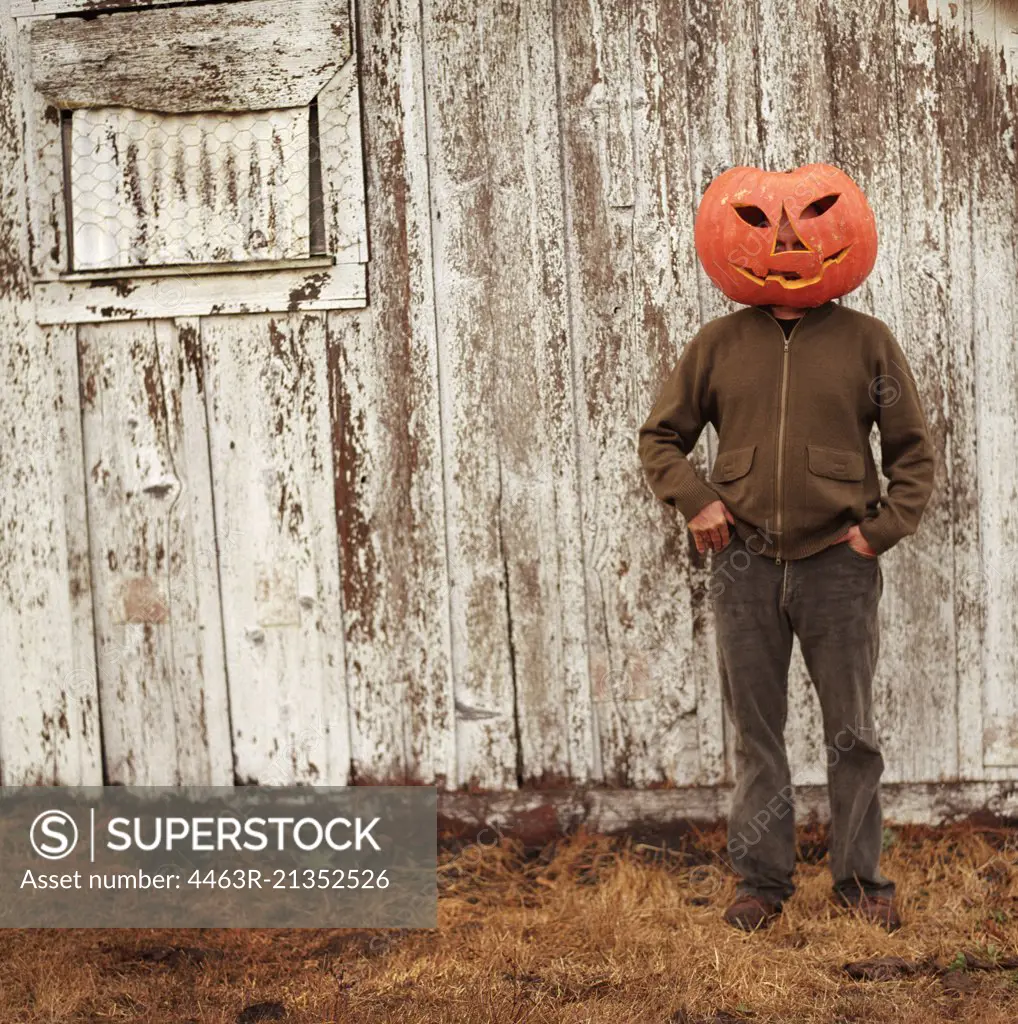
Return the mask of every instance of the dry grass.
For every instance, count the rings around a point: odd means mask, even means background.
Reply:
[[[885,1022],[977,1021],[988,1024],[1018,1021],[1018,971],[1001,965],[1018,954],[1018,832],[964,827],[941,831],[901,829],[892,834],[884,870],[898,881],[906,926],[893,935],[830,910],[822,834],[803,835],[796,893],[779,922],[768,931],[746,936],[723,925],[719,913],[734,892],[734,878],[718,863],[724,835],[715,830],[676,851],[582,834],[525,855],[512,841],[496,847],[470,846],[442,855],[440,927],[434,932],[267,931],[29,931],[0,933],[0,1023],[144,1021],[161,1024],[257,1022],[486,1022],[653,1022]],[[917,969],[883,981],[853,980],[844,964],[877,957],[901,957]]]

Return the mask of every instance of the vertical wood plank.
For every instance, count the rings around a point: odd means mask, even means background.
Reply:
[[[424,41],[436,302],[443,404],[443,438],[453,652],[456,675],[458,782],[489,786],[590,777],[593,756],[588,668],[584,654],[585,613],[573,426],[574,420],[562,245],[563,221],[551,5],[505,4],[480,12],[463,0],[424,3]],[[615,183],[621,195],[629,188],[625,174]]]
[[[945,319],[945,292],[948,268],[945,201],[942,184],[946,168],[938,128],[942,114],[936,64],[936,11],[929,19],[912,12],[908,0],[900,0],[889,13],[884,38],[895,39],[895,51],[886,58],[897,68],[897,127],[888,126],[888,138],[898,138],[899,184],[896,199],[900,246],[896,271],[901,304],[887,319],[907,357],[921,397],[937,457],[934,492],[917,535],[904,541],[882,559],[885,587],[881,608],[881,657],[877,672],[878,720],[884,744],[887,781],[952,778],[957,774],[957,682],[954,670],[954,606],[952,560],[951,478],[945,456],[949,441],[946,395],[950,346]],[[894,214],[887,210],[884,219],[890,226]]]
[[[761,0],[759,5],[758,80],[762,152],[769,170],[782,171],[813,161],[830,160],[833,155],[832,92],[830,57],[824,47],[824,21],[820,7],[811,0]]]
[[[102,779],[102,760],[79,401],[74,327],[40,329],[30,322],[31,309],[5,300],[0,289],[0,331],[3,335],[5,394],[0,406],[0,550],[0,594],[0,648],[4,653],[0,674],[5,711],[0,718],[0,751],[4,784],[99,784]]]
[[[173,603],[175,684],[189,715],[197,715],[198,727],[178,728],[179,760],[182,778],[210,785],[230,785],[233,769],[219,579],[218,551],[230,538],[216,538],[212,494],[200,321],[196,318],[182,318],[175,322],[161,320],[154,323],[163,393],[167,400],[166,438],[174,459],[173,469],[185,488],[174,508],[176,515],[170,522],[170,595]]]
[[[357,58],[364,87],[364,163],[371,210],[370,304],[362,311],[328,315],[329,375],[351,733],[353,777],[360,780],[456,785],[456,755],[440,425],[438,356],[435,324],[420,5],[399,0],[358,2]]]
[[[685,18],[687,42],[686,57],[688,104],[690,115],[690,150],[688,162],[695,207],[712,180],[725,170],[738,165],[762,166],[761,127],[755,97],[758,79],[759,13],[756,7],[727,0],[721,4],[710,0],[686,0]],[[708,320],[731,312],[741,307],[728,299],[697,264],[697,278],[703,319]],[[694,246],[691,237],[676,242]]]
[[[895,47],[895,0],[871,0],[848,9],[833,0],[827,0],[827,6],[822,8],[825,44],[831,75],[831,127],[832,159],[858,182],[873,209],[878,229],[877,261],[870,275],[859,289],[843,300],[845,304],[881,318],[897,334],[903,323],[901,275],[907,260],[902,254],[901,167],[899,153],[899,77]]]
[[[235,775],[238,783],[345,785],[349,778],[350,744],[344,663],[326,362],[326,328],[323,316],[294,314],[284,317],[249,315],[204,318],[201,322],[216,527],[218,536],[226,661],[228,669]]]
[[[18,171],[30,185],[32,201],[28,206],[29,261],[33,273],[40,276],[54,276],[68,269],[67,213],[63,185],[64,175],[61,120],[60,111],[34,90],[31,54],[31,22],[19,22],[17,34],[17,86],[21,96],[24,121],[23,127],[25,143],[23,165]]]
[[[756,6],[712,0],[687,0],[685,9],[686,37],[685,61],[690,147],[688,159],[694,207],[698,207],[705,189],[716,176],[731,167],[740,165],[761,166],[760,129],[756,104],[758,17]],[[707,561],[689,557],[690,587],[693,595],[694,643],[691,656],[699,682],[698,709],[701,772],[706,780],[717,782],[734,777],[734,746],[723,705],[716,656],[716,639],[710,598],[710,576]],[[697,282],[701,322],[732,312],[737,306],[715,286],[697,262]],[[708,455],[717,451],[717,440],[713,427],[707,427],[705,444],[699,446],[693,462],[703,474],[708,472]],[[692,228],[685,224],[686,237],[676,236],[675,245],[693,251]]]
[[[14,27],[7,0],[0,0],[0,360],[4,394],[0,404],[0,652],[0,694],[4,706],[0,722],[0,775],[4,784],[94,785],[102,782],[101,756],[78,395],[78,378],[73,328],[40,329],[34,325],[30,291],[23,141],[24,125]]]
[[[685,340],[699,327],[700,314],[692,236],[694,201],[689,169],[684,10],[652,4],[596,3],[561,7],[557,16],[565,157],[571,324],[578,393],[577,410],[591,658],[603,776],[612,785],[683,784],[716,778],[720,770],[717,739],[701,744],[698,714],[705,665],[693,655],[703,638],[702,598],[693,593],[684,523],[649,495],[636,450],[637,432]],[[616,182],[633,180],[632,202],[622,201]],[[620,134],[632,134],[632,150],[611,144]]]
[[[980,557],[978,419],[977,375],[973,313],[973,213],[980,206],[973,192],[973,168],[968,140],[974,72],[971,33],[971,4],[958,5],[951,0],[938,0],[935,8],[938,20],[936,66],[939,106],[937,130],[943,161],[944,246],[947,255],[942,296],[947,360],[944,407],[949,429],[943,454],[950,480],[950,514],[953,562],[949,569],[953,577],[957,736],[957,773],[963,779],[983,779],[983,688],[982,655],[985,618],[985,591]],[[933,566],[944,573],[948,566]]]
[[[668,355],[644,386],[651,395],[670,372],[680,352],[675,341],[690,338],[702,321],[701,275],[692,241],[694,216],[699,202],[704,153],[697,150],[691,97],[707,86],[690,55],[696,45],[688,10],[647,2],[636,7],[633,28],[633,94],[642,101],[634,107],[634,169],[637,181],[633,236],[635,297],[632,340],[637,372],[647,367],[638,347],[650,343],[655,356]],[[725,774],[723,713],[709,609],[707,566],[692,557],[685,522],[672,511],[657,507],[670,522],[680,559],[659,548],[649,537],[627,539],[621,552],[625,563],[641,564],[651,578],[632,587],[620,609],[625,618],[630,602],[660,641],[655,655],[662,665],[652,676],[660,696],[648,706],[649,753],[661,752],[663,764],[654,766],[659,778],[676,785],[717,783]],[[742,46],[744,28],[752,29],[752,11],[735,13],[737,39],[730,28],[722,88],[728,88],[728,62],[740,69],[752,50]],[[651,589],[664,569],[670,582],[667,562],[680,569],[681,601],[660,606]],[[740,120],[729,129],[733,147],[741,147],[749,126]],[[676,623],[671,616],[685,605],[685,618]],[[701,444],[700,470],[707,470]],[[620,537],[626,537],[625,523],[618,523]],[[637,414],[637,429],[649,409]],[[674,539],[663,537],[666,549]]]
[[[83,404],[82,413],[106,775],[111,782],[130,785],[228,785],[232,780],[225,671],[200,350],[196,322],[178,325],[162,320],[80,327],[79,336]]]
[[[972,99],[980,113],[969,121],[968,151],[972,158],[973,218],[973,304],[977,401],[980,540],[985,617],[982,656],[984,687],[984,765],[994,767],[1018,765],[1018,708],[1014,697],[1018,676],[1018,650],[1013,639],[1018,618],[1018,461],[1013,457],[1018,448],[1018,357],[1013,340],[1018,332],[1018,284],[1014,270],[1018,216],[1016,205],[1014,135],[1016,127],[1015,83],[1008,68],[1013,64],[1013,35],[1016,16],[1011,4],[975,4],[972,9],[973,67]]]

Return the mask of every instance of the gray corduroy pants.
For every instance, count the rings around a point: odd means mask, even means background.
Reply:
[[[893,894],[896,885],[879,871],[883,829],[878,785],[884,766],[873,725],[871,689],[879,648],[878,604],[884,587],[879,557],[862,556],[842,541],[811,556],[778,564],[754,551],[754,539],[735,536],[724,550],[712,556],[711,587],[723,699],[734,728],[736,779],[728,821],[728,851],[739,878],[738,893],[755,893],[780,902],[793,895],[795,858],[794,801],[784,740],[787,711],[787,676],[796,636],[822,709],[831,813],[828,854],[834,889],[850,897],[860,892]]]

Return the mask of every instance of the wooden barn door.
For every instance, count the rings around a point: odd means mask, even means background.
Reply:
[[[82,398],[83,442],[104,747],[108,777],[115,781],[153,784],[259,782],[344,782],[349,761],[341,643],[341,620],[326,369],[326,327],[324,314],[253,315],[84,324],[76,328]]]
[[[18,55],[28,144],[25,157],[36,319],[79,381],[81,446],[104,772],[107,782],[128,784],[347,783],[350,766],[328,372],[329,319],[330,311],[365,305],[366,244],[356,71],[348,0],[250,1],[121,9],[90,17],[27,17],[19,24]],[[71,14],[93,4],[47,3],[45,13]]]

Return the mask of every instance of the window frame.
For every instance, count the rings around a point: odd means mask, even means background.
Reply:
[[[30,265],[39,323],[78,323],[172,315],[205,315],[227,312],[285,312],[365,307],[367,303],[367,235],[353,0],[227,0],[210,4],[199,0],[145,0],[22,0],[11,7],[18,20],[18,53],[26,135],[25,168],[31,232]],[[79,76],[68,70],[68,91],[78,90],[66,106],[55,103],[52,62],[36,76],[32,49],[44,41],[101,37],[100,33],[81,27],[98,15],[119,20],[106,36],[122,32],[119,19],[156,16],[148,24],[184,26],[181,36],[145,30],[162,59],[190,32],[191,46],[204,35],[211,15],[227,27],[216,32],[216,46],[202,53],[203,60],[221,58],[226,68],[237,51],[230,37],[246,44],[245,60],[257,60],[258,31],[242,31],[246,19],[279,17],[278,36],[289,36],[284,19],[331,17],[319,47],[329,46],[328,59],[306,67],[276,67],[272,76],[259,76],[255,106],[244,107],[244,68],[238,69],[236,85],[228,76],[206,76],[220,92],[214,107],[203,111],[201,93],[179,99],[162,80],[161,113],[235,112],[307,107],[309,120],[319,126],[319,145],[309,171],[310,256],[289,259],[71,270],[70,191],[63,111],[109,105],[108,88],[100,72],[90,72],[96,101],[88,102],[86,60]],[[137,91],[143,98],[147,85],[138,78]],[[321,188],[316,198],[313,185],[316,172]],[[300,38],[301,56],[308,47],[305,36]],[[314,253],[324,240],[326,253]],[[132,39],[147,39],[132,29]]]

